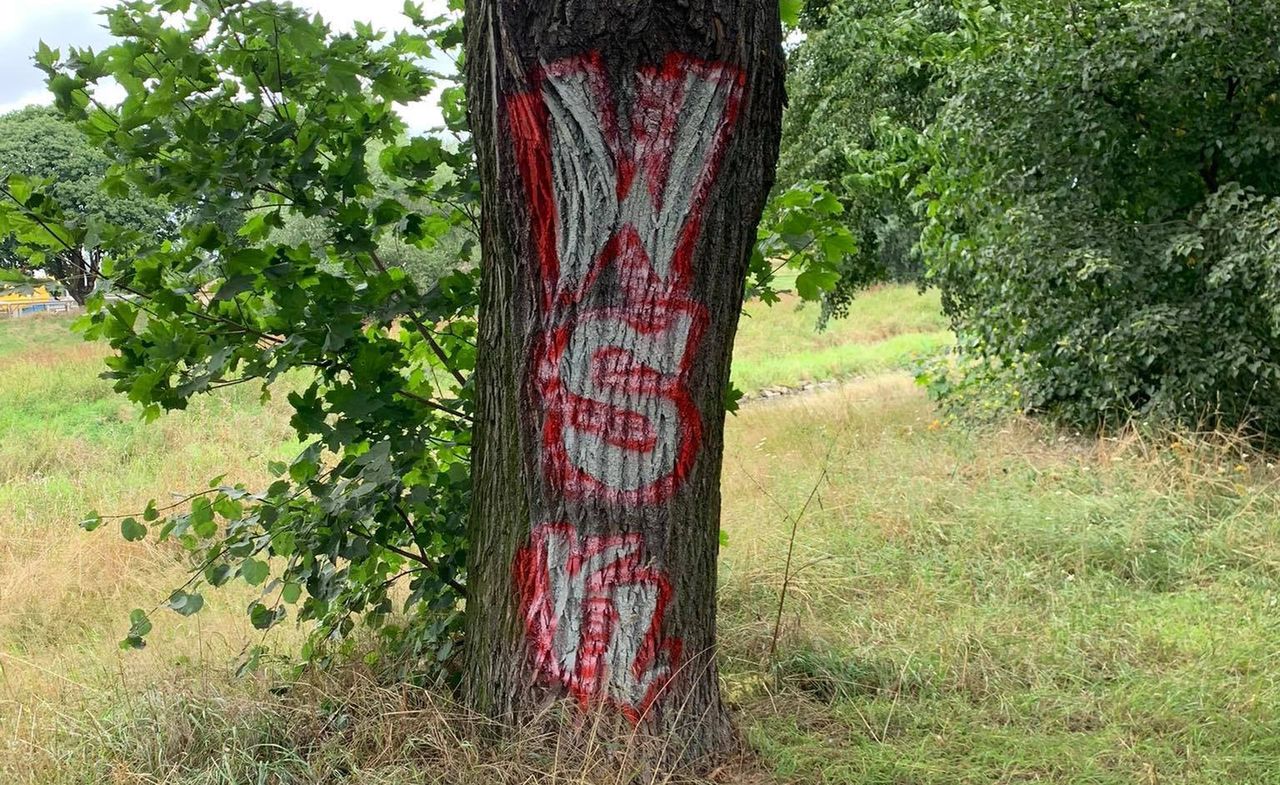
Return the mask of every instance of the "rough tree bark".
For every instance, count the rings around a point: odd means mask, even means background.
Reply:
[[[777,0],[467,0],[468,107],[484,189],[482,240],[484,267],[478,366],[465,682],[472,706],[504,721],[520,723],[558,697],[603,710],[668,740],[686,759],[726,749],[733,735],[719,692],[715,656],[715,595],[725,388],[754,234],[774,175],[783,102],[783,59]]]
[[[93,293],[101,270],[102,250],[93,249],[85,253],[80,252],[59,254],[47,264],[49,274],[60,283],[77,304],[83,306],[89,295]]]

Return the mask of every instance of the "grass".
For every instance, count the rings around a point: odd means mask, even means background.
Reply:
[[[781,779],[836,783],[1145,782],[1267,783],[1280,771],[1279,627],[1273,611],[1280,552],[1280,471],[1228,441],[1066,438],[1021,423],[977,434],[944,429],[905,378],[886,377],[749,411],[749,425],[729,431],[724,483],[729,544],[723,561],[725,649],[741,658],[736,694],[750,739]],[[795,514],[816,485],[817,499],[798,526],[795,575],[784,620],[778,678],[762,678],[775,599],[790,527],[782,511]]]
[[[211,595],[217,610],[185,620],[175,614],[157,615],[162,642],[135,657],[117,649],[129,608],[155,606],[181,581],[185,565],[176,548],[124,541],[115,530],[88,535],[75,526],[91,508],[106,513],[140,509],[148,499],[205,486],[210,478],[230,469],[230,479],[262,483],[267,460],[289,455],[289,431],[284,407],[277,402],[261,408],[253,391],[236,388],[148,426],[101,378],[103,348],[83,343],[69,332],[66,318],[34,317],[0,323],[0,492],[0,782],[52,781],[62,750],[46,747],[50,735],[82,700],[108,694],[123,701],[156,680],[203,663],[226,664],[248,638],[242,623],[245,594]]]
[[[920,294],[911,286],[882,286],[856,297],[847,319],[832,320],[823,331],[815,329],[820,313],[818,305],[804,304],[792,295],[784,295],[781,302],[771,307],[758,302],[747,304],[735,343],[733,382],[746,393],[756,393],[765,388],[800,388],[807,383],[847,379],[910,366],[915,359],[950,343],[952,338],[942,315],[937,291]]]
[[[1280,583],[1280,469],[1226,436],[1167,434],[1090,439],[1015,421],[980,431],[944,425],[900,366],[893,340],[932,335],[945,342],[934,301],[890,287],[860,300],[850,320],[812,334],[812,311],[753,309],[738,341],[738,385],[794,385],[806,365],[787,366],[776,355],[833,356],[858,379],[835,388],[744,407],[726,431],[720,636],[725,690],[755,757],[720,773],[717,781],[916,785],[964,783],[1273,783],[1280,768]],[[158,613],[150,647],[137,654],[117,650],[128,608],[161,602],[184,569],[175,551],[75,527],[85,509],[131,510],[151,496],[198,487],[224,470],[249,483],[260,481],[266,461],[290,450],[283,405],[257,406],[255,392],[237,387],[148,427],[96,376],[102,350],[67,338],[64,320],[0,321],[0,628],[0,783],[629,782],[636,771],[614,751],[590,747],[590,734],[550,736],[535,728],[498,747],[472,744],[484,725],[431,691],[382,685],[356,665],[282,689],[268,677],[234,679],[230,663],[254,636],[242,616],[247,594],[209,592],[210,607],[190,619]],[[779,588],[789,586],[775,656],[770,655]],[[790,575],[783,572],[794,524],[796,550]]]

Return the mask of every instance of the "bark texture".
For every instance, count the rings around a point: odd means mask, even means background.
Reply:
[[[484,191],[482,243],[484,263],[474,452],[466,684],[472,706],[503,721],[521,723],[559,697],[609,712],[644,731],[665,737],[683,758],[697,757],[724,749],[733,736],[719,692],[715,658],[715,596],[724,392],[755,230],[774,175],[783,102],[783,60],[776,0],[467,0],[467,72],[469,107]]]

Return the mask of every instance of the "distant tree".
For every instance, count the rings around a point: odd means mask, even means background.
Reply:
[[[1024,410],[1051,413],[1077,425],[1113,425],[1139,414],[1188,421],[1208,417],[1230,427],[1243,423],[1280,434],[1280,38],[1280,17],[1272,0],[1193,0],[1189,2],[1084,0],[1069,3],[1008,0],[996,6],[971,6],[964,19],[966,44],[945,57],[955,91],[929,130],[923,158],[929,172],[917,186],[925,222],[921,246],[960,338],[960,368],[933,378],[939,393],[998,392]]]
[[[57,281],[76,302],[83,304],[101,275],[101,265],[108,248],[103,244],[100,228],[109,225],[127,227],[143,235],[160,236],[171,229],[171,212],[164,201],[119,191],[108,195],[102,187],[111,162],[106,154],[89,143],[81,131],[50,108],[30,107],[0,116],[0,180],[17,175],[49,181],[47,193],[60,204],[70,224],[85,226],[87,243],[80,254],[62,251],[26,253],[20,252],[18,241],[11,234],[0,239],[0,265],[28,273],[40,269]]]
[[[959,16],[949,0],[810,0],[801,18],[808,32],[789,57],[788,100],[778,182],[784,187],[808,181],[821,182],[845,207],[842,219],[857,239],[857,251],[841,260],[838,282],[824,299],[829,313],[842,314],[859,288],[881,280],[918,281],[924,269],[915,247],[920,227],[911,192],[923,170],[914,146],[949,94],[945,67],[935,61],[959,26]]]

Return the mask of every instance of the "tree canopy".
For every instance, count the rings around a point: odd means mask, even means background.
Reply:
[[[883,279],[918,280],[923,268],[915,245],[919,230],[911,190],[920,168],[913,146],[947,96],[946,71],[928,55],[944,48],[959,24],[959,15],[948,0],[857,1],[812,3],[806,6],[807,34],[790,57],[788,80],[789,102],[778,178],[783,185],[808,182],[822,183],[846,207],[842,220],[855,236],[859,250],[842,261],[839,283],[825,298],[829,312],[844,312],[858,289]]]
[[[78,128],[49,108],[30,107],[0,116],[0,180],[13,174],[48,181],[46,192],[66,213],[85,225],[133,227],[142,235],[161,236],[168,231],[171,221],[170,210],[164,201],[130,194],[107,194],[101,187],[112,161],[102,150],[92,146]],[[77,301],[83,302],[96,281],[96,248],[85,249],[84,268],[64,250],[33,256],[18,252],[13,239],[5,238],[5,250],[0,251],[0,265],[29,272],[39,268],[60,282]]]
[[[1047,413],[1078,426],[1116,425],[1136,416],[1280,429],[1276,217],[1279,192],[1280,63],[1275,56],[1280,27],[1271,4],[1262,0],[1203,0],[1173,4],[1151,0],[1081,2],[925,0],[878,3],[845,0],[806,7],[810,30],[793,58],[784,178],[823,181],[843,203],[862,252],[845,268],[830,303],[837,311],[859,287],[908,259],[923,266],[928,284],[940,287],[960,343],[952,363],[936,363],[923,379],[950,403]]]
[[[1023,409],[1049,412],[1076,424],[1115,425],[1137,415],[1280,430],[1280,164],[1280,61],[1275,56],[1280,29],[1272,4],[1263,0],[1060,4],[1013,0],[968,16],[969,41],[946,57],[956,89],[926,136],[927,174],[917,187],[927,219],[920,246],[957,328],[968,379],[989,391],[1009,390]]]

